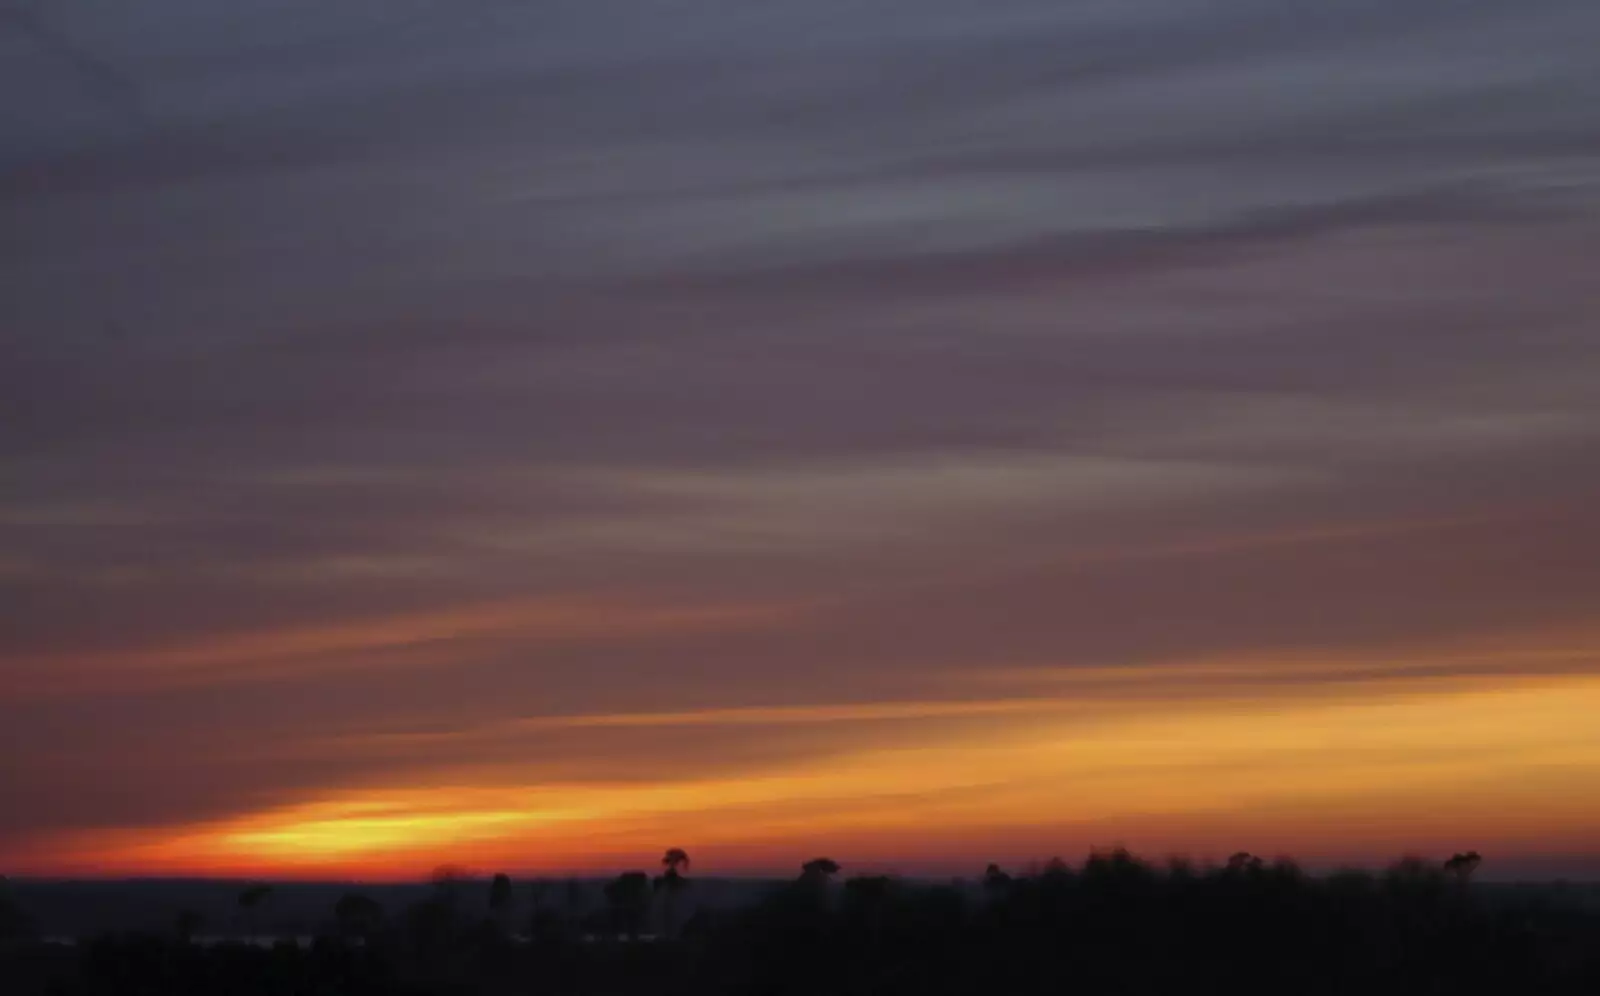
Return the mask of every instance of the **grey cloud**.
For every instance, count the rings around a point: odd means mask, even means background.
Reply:
[[[1576,624],[1593,604],[1597,334],[1596,10],[1585,0],[1223,4],[950,2],[402,4],[156,1],[108,6],[62,1],[41,14],[49,30],[137,85],[141,118],[99,102],[70,64],[0,31],[0,599],[0,666],[46,652],[132,647],[527,594],[625,590],[706,603],[761,596],[827,601],[820,616],[766,631],[685,635],[656,646],[473,644],[447,674],[383,658],[377,672],[260,682],[246,699],[218,689],[151,690],[119,711],[130,739],[214,707],[239,725],[196,728],[231,750],[307,721],[363,731],[380,716],[425,711],[470,725],[513,697],[567,709],[638,708],[676,695],[695,702],[818,701],[829,687],[896,698],[953,670],[1083,657],[1127,665],[1170,656]],[[1466,518],[1466,524],[1305,544],[1242,544],[1184,556],[1102,556],[1335,526]],[[92,695],[27,727],[43,756],[111,706]],[[220,776],[149,809],[161,819],[240,805]],[[66,826],[87,817],[59,791],[17,820]],[[76,763],[110,781],[118,742],[90,738]],[[1116,468],[1126,486],[1096,488],[1092,468]],[[318,773],[299,769],[270,784],[287,793]],[[8,781],[7,798],[44,790]]]

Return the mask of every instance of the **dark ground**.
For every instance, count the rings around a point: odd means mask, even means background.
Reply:
[[[1600,994],[1600,886],[1480,884],[1431,864],[1406,861],[1382,873],[1311,877],[1288,863],[1265,864],[1243,857],[1227,868],[1155,867],[1113,851],[1074,868],[1060,863],[1014,878],[999,872],[960,886],[811,872],[790,883],[684,879],[676,889],[638,873],[611,881],[516,883],[492,902],[488,883],[460,878],[412,886],[279,885],[253,910],[240,908],[238,882],[13,883],[8,887],[0,953],[0,989],[9,994],[251,994],[772,993],[1453,993]],[[220,938],[244,933],[298,935],[255,946]],[[75,946],[43,941],[75,927],[93,926]]]

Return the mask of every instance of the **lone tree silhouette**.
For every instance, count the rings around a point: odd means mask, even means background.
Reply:
[[[174,929],[179,939],[184,943],[191,943],[194,937],[203,927],[205,923],[205,918],[200,912],[186,908],[179,910],[174,919]]]
[[[1460,883],[1465,884],[1469,882],[1472,876],[1482,862],[1482,857],[1477,851],[1473,850],[1463,853],[1457,853],[1444,862],[1444,870],[1454,875]]]
[[[985,870],[983,881],[983,887],[988,895],[995,896],[1002,895],[1010,889],[1013,883],[1012,877],[1008,874],[996,863],[990,863]]]
[[[833,876],[840,872],[841,866],[831,858],[822,857],[805,862],[802,866],[802,879],[808,881],[819,883],[825,883]]]
[[[689,881],[682,873],[681,869],[687,869],[690,865],[690,857],[683,848],[674,847],[667,850],[661,860],[665,871],[654,880],[654,888],[663,893],[663,933],[669,937],[674,935],[676,924],[674,913],[676,894],[689,886]]]
[[[273,890],[270,885],[259,883],[248,887],[241,891],[237,898],[237,905],[244,920],[247,932],[253,936],[257,933],[257,920],[258,912],[272,895]]]
[[[688,869],[691,864],[691,859],[685,850],[677,847],[667,849],[660,863],[670,872],[675,872],[681,869]]]
[[[502,931],[506,929],[514,907],[514,894],[511,879],[504,873],[497,873],[492,879],[489,892],[488,903],[491,916]]]

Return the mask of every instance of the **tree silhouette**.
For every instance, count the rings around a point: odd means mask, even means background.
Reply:
[[[494,910],[513,883],[474,878],[453,917],[443,888],[385,892],[411,896],[391,929],[374,900],[354,892],[326,896],[346,943],[322,936],[308,949],[284,944],[269,952],[234,944],[211,945],[199,912],[178,910],[190,891],[157,892],[164,937],[110,932],[65,946],[0,929],[0,994],[55,993],[65,996],[214,993],[242,996],[313,994],[531,993],[792,994],[832,992],[901,996],[986,992],[1031,996],[1071,992],[1150,996],[1178,992],[1258,994],[1537,993],[1547,996],[1594,996],[1600,992],[1600,913],[1588,888],[1530,892],[1458,888],[1482,861],[1477,852],[1404,860],[1385,873],[1306,874],[1282,858],[1261,865],[1247,852],[1204,866],[1147,863],[1123,850],[1095,850],[1083,862],[1027,865],[1026,874],[990,865],[970,888],[868,876],[843,877],[838,863],[820,857],[787,883],[748,887],[715,911],[679,902],[674,926],[687,944],[588,943],[598,938],[635,936],[685,862],[669,851],[661,867],[622,875],[604,886],[608,910],[584,893],[595,915],[579,925],[561,916],[559,882],[551,884],[532,949],[520,950],[493,930],[482,902]],[[0,878],[0,913],[24,897],[49,911],[46,932],[80,930],[97,909],[74,915],[34,882],[9,890]],[[73,891],[91,904],[97,893]]]
[[[823,856],[803,863],[801,874],[789,891],[794,904],[792,908],[796,915],[809,916],[819,914],[834,904],[829,882],[841,871],[840,863]]]
[[[1046,861],[1042,869],[1037,870],[1038,876],[1047,881],[1058,884],[1062,881],[1069,879],[1073,873],[1072,866],[1063,858],[1056,856]]]
[[[990,863],[985,870],[983,884],[986,894],[992,897],[1003,896],[1011,887],[1013,883],[1012,877],[1008,874],[996,863]]]
[[[690,857],[683,848],[674,847],[667,850],[661,860],[665,870],[653,883],[656,890],[663,893],[663,933],[669,937],[674,936],[676,925],[674,913],[677,893],[689,886],[689,881],[679,870],[690,867]]]
[[[270,885],[259,883],[246,888],[237,895],[237,905],[244,919],[247,932],[253,937],[257,932],[257,913],[265,904],[274,891]]]
[[[830,858],[822,857],[805,862],[802,866],[802,879],[808,881],[819,883],[825,883],[841,871],[841,866]]]
[[[649,875],[641,871],[634,871],[621,874],[604,887],[604,895],[608,904],[613,931],[636,940],[642,931],[643,924],[648,914],[652,889]]]
[[[1461,884],[1466,885],[1483,860],[1477,851],[1473,850],[1463,853],[1457,853],[1444,862],[1444,870],[1454,875]]]
[[[513,885],[509,876],[503,873],[496,873],[491,882],[488,901],[490,913],[496,924],[501,930],[505,930],[512,913],[514,905]]]

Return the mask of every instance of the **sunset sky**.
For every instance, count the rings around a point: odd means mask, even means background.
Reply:
[[[706,873],[789,872],[820,853],[858,870],[961,874],[1119,843],[1151,855],[1292,854],[1320,867],[1477,848],[1495,876],[1600,876],[1600,7],[1591,0],[1004,0],[385,0],[53,0],[0,13],[0,873],[418,878],[437,865],[559,874],[637,868],[682,845]]]

